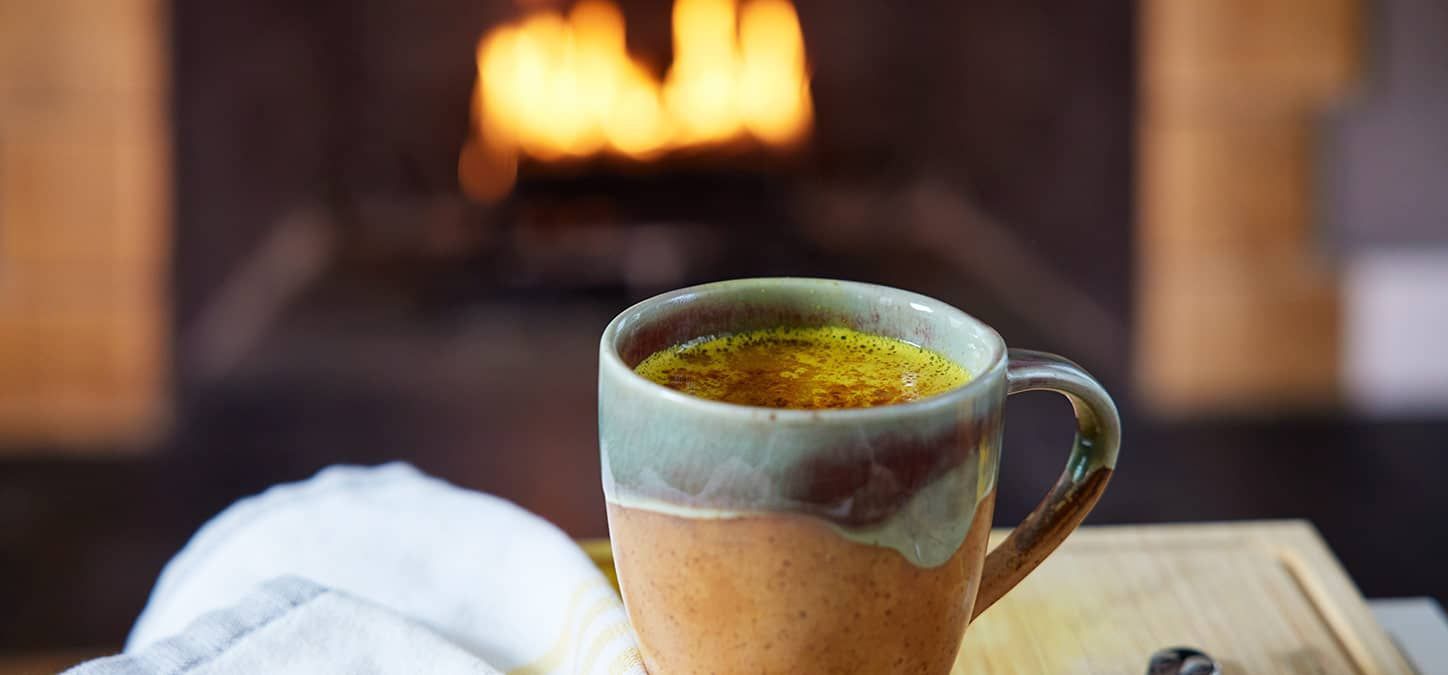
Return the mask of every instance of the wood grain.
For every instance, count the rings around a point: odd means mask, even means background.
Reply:
[[[1166,526],[1085,527],[1077,531],[1031,575],[971,625],[953,672],[957,675],[991,675],[1055,673],[1110,674],[1144,672],[1149,655],[1162,647],[1184,645],[1203,649],[1224,663],[1225,675],[1351,673],[1362,675],[1407,675],[1414,672],[1371,616],[1363,599],[1312,526],[1299,520],[1248,523]],[[612,577],[611,553],[607,541],[582,542],[585,551]],[[995,531],[992,538],[996,544],[1007,532]]]
[[[90,449],[139,447],[164,428],[168,410],[168,294],[166,288],[170,190],[166,80],[169,40],[164,3],[157,0],[117,0],[113,2],[0,0],[0,383],[0,448]]]
[[[1148,0],[1140,4],[1137,227],[1138,251],[1136,376],[1142,402],[1156,412],[1171,415],[1261,412],[1265,409],[1327,407],[1338,402],[1341,343],[1339,282],[1318,227],[1322,200],[1316,193],[1316,119],[1354,82],[1362,59],[1361,0]]]
[[[1302,521],[1246,524],[1083,528],[1029,577],[969,628],[955,674],[1098,673],[1143,672],[1150,653],[1166,646],[1185,645],[1202,649],[1223,662],[1226,674],[1267,673],[1283,674],[1358,673],[1365,675],[1413,672],[1371,617],[1366,605],[1313,528]]]

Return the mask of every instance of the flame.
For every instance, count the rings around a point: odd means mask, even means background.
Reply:
[[[683,142],[700,143],[727,139],[735,135],[740,128],[735,99],[735,87],[739,62],[735,36],[736,8],[733,0],[677,0],[673,15],[675,61],[663,85],[664,99],[670,112],[681,127]]]
[[[519,155],[550,162],[607,153],[645,161],[677,149],[727,142],[748,136],[768,146],[789,147],[804,139],[812,125],[812,111],[802,31],[793,5],[781,0],[677,0],[672,15],[675,59],[662,80],[626,50],[626,27],[622,13],[611,0],[582,0],[566,15],[551,11],[537,12],[516,23],[495,28],[480,40],[477,52],[478,82],[474,104],[474,133],[459,155],[459,179],[468,195],[490,202],[506,194],[514,181]]]
[[[740,24],[739,106],[742,119],[751,133],[765,142],[780,144],[792,143],[807,131],[813,113],[807,80],[793,74],[805,72],[805,57],[799,21],[793,6],[785,0],[756,0],[746,6]]]

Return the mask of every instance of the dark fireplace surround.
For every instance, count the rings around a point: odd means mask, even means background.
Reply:
[[[766,274],[830,275],[906,285],[950,299],[1028,335],[1046,335],[1042,306],[1064,310],[1085,298],[1085,323],[1119,331],[1127,311],[1125,252],[1129,251],[1130,3],[1083,8],[995,1],[896,3],[796,0],[809,60],[815,119],[811,138],[798,152],[721,151],[678,154],[645,164],[593,161],[562,168],[524,161],[515,191],[498,205],[476,204],[462,195],[457,178],[458,152],[468,133],[477,41],[490,28],[540,10],[568,10],[568,3],[461,0],[225,1],[175,5],[175,115],[177,138],[176,327],[182,348],[208,355],[209,334],[263,334],[301,306],[309,317],[360,307],[394,306],[443,314],[502,299],[592,297],[620,303],[658,290],[711,279]],[[623,0],[629,51],[662,68],[670,58],[670,1]],[[230,304],[259,286],[271,294],[241,305],[274,307],[265,325],[236,327]],[[1126,352],[1103,342],[1074,349],[1103,370],[1122,369]],[[309,235],[278,234],[289,227],[308,229]]]

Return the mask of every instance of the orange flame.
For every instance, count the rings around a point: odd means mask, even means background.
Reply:
[[[459,179],[468,195],[493,202],[511,190],[520,154],[547,162],[609,153],[641,161],[678,149],[731,141],[746,135],[773,147],[788,147],[804,139],[812,125],[812,111],[802,33],[795,9],[787,0],[712,0],[677,0],[673,13],[675,59],[662,82],[626,50],[624,16],[611,0],[581,0],[566,16],[550,11],[536,13],[515,24],[495,28],[482,38],[477,51],[478,83],[474,105],[474,135],[459,154]]]

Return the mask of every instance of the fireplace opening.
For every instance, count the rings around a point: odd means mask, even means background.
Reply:
[[[1011,342],[1070,354],[1116,390],[1124,388],[1127,353],[1131,74],[1130,7],[1044,10],[1029,4],[931,0],[906,6],[849,0],[329,0],[305,3],[223,0],[224,12],[176,5],[175,113],[177,121],[175,303],[178,395],[189,432],[252,449],[233,469],[396,456],[488,489],[496,482],[547,490],[551,466],[593,462],[596,337],[617,310],[659,291],[726,278],[781,275],[845,278],[909,288],[960,306],[999,329]],[[549,507],[560,522],[581,532],[597,525],[591,484]]]
[[[810,130],[811,106],[802,33],[794,7],[785,0],[679,0],[672,9],[673,61],[662,72],[627,50],[626,20],[618,6],[606,0],[583,0],[564,13],[546,9],[490,30],[479,42],[470,134],[459,155],[459,185],[468,196],[489,204],[506,195],[517,181],[520,161],[545,165],[577,165],[601,157],[614,162],[646,163],[689,151],[698,156],[755,150],[786,151],[801,144]]]

